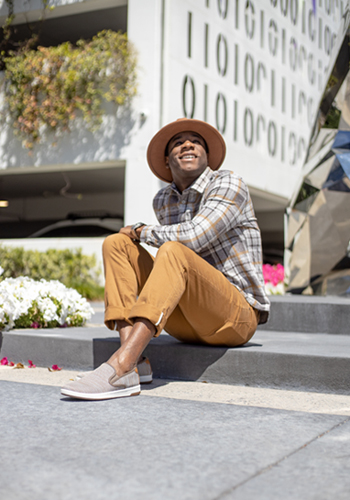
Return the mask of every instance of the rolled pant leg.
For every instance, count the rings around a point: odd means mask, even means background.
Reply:
[[[132,324],[129,318],[131,310],[153,267],[153,257],[140,245],[132,240],[128,236],[121,234],[114,234],[107,237],[103,244],[103,255],[105,274],[105,324],[109,329],[114,330],[116,320],[123,320]]]
[[[257,328],[257,317],[255,311],[247,302],[242,294],[217,270],[194,252],[178,242],[167,242],[160,247],[152,271],[135,304],[131,309],[129,318],[144,317],[150,321],[157,327],[157,336],[163,328],[173,336],[183,341],[215,345],[234,346],[243,344],[251,338]]]

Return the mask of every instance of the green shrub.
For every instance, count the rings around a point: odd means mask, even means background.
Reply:
[[[96,260],[94,256],[83,255],[81,249],[72,250],[68,249],[62,250],[50,249],[45,252],[41,252],[36,250],[26,250],[22,247],[17,247],[13,248],[4,246],[0,246],[0,265],[4,270],[3,274],[0,276],[0,280],[12,277],[27,276],[33,279],[57,280],[63,283],[67,287],[76,289],[84,297],[91,300],[102,300],[104,289],[98,283],[99,272],[96,268]]]
[[[102,101],[114,102],[117,106],[127,105],[136,94],[136,54],[125,33],[103,30],[93,37],[91,41],[79,40],[74,47],[69,41],[54,47],[38,47],[36,51],[23,49],[4,58],[5,67],[5,75],[3,91],[6,111],[3,116],[6,121],[11,116],[15,132],[24,138],[24,146],[30,149],[43,138],[45,131],[62,133],[70,130],[72,121],[77,116],[81,116],[90,130],[94,131],[101,125],[103,112]]]

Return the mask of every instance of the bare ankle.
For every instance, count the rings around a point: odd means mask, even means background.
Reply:
[[[116,370],[116,374],[120,376],[132,370],[136,367],[138,361],[142,359],[142,353],[149,342],[156,332],[156,328],[151,322],[143,318],[136,318],[133,326],[131,332],[125,342],[121,342],[121,347],[109,358],[108,363]]]
[[[120,354],[116,356],[114,354],[107,362],[114,368],[118,376],[121,376],[131,371],[136,367],[138,361],[134,362],[128,357],[123,355],[123,353]]]
[[[127,339],[131,333],[132,329],[132,325],[131,325],[125,321],[117,321],[117,329],[119,333],[121,344],[124,344]]]

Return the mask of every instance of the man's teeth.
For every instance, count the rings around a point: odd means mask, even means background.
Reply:
[[[185,155],[181,158],[184,159],[190,159],[195,158],[195,155]]]

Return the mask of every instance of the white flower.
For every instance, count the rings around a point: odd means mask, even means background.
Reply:
[[[75,290],[67,288],[58,281],[44,281],[46,280],[35,281],[27,277],[7,278],[0,283],[0,328],[8,330],[14,327],[29,326],[33,323],[38,323],[39,326],[47,326],[47,324],[53,322],[58,326],[68,324],[81,324],[92,317],[93,310],[86,300]]]
[[[271,282],[267,282],[266,284],[265,282],[265,290],[267,295],[284,295],[285,293],[285,287],[283,282],[281,282],[274,286]]]
[[[3,274],[4,270],[0,265],[0,276]]]

